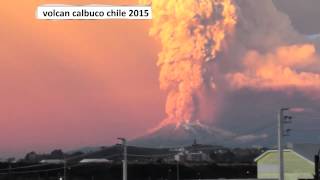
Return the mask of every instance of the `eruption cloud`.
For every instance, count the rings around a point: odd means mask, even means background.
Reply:
[[[142,3],[152,5],[153,17],[150,34],[161,42],[162,47],[157,64],[160,69],[160,88],[168,93],[166,104],[166,111],[167,117],[155,128],[150,131],[153,132],[167,125],[183,126],[194,123],[198,124],[205,119],[202,115],[212,113],[217,104],[209,104],[213,101],[218,104],[219,108],[225,108],[223,103],[226,99],[230,101],[228,105],[242,105],[247,102],[237,102],[227,97],[247,89],[253,90],[257,93],[271,92],[278,94],[299,93],[309,100],[318,100],[320,88],[320,59],[317,51],[320,47],[295,30],[289,17],[277,9],[273,1],[241,0],[149,0]],[[223,115],[217,114],[218,120],[224,120]],[[209,103],[203,101],[210,101]]]
[[[240,0],[236,0],[239,20],[237,28],[235,32],[235,43],[231,48],[231,53],[232,58],[229,62],[227,69],[229,70],[225,70],[225,85],[233,91],[237,91],[241,89],[249,89],[257,91],[271,92],[285,94],[297,93],[306,95],[307,99],[315,100],[319,98],[320,84],[320,73],[319,69],[320,63],[320,59],[317,51],[318,47],[304,35],[296,31],[289,17],[285,14],[277,9],[273,1]]]
[[[279,47],[273,52],[270,52],[265,54],[261,54],[256,51],[249,51],[242,62],[245,70],[241,72],[232,73],[227,75],[228,80],[234,88],[238,89],[247,87],[259,90],[263,90],[267,89],[271,90],[286,91],[292,89],[300,91],[304,93],[309,94],[320,90],[320,74],[316,72],[306,71],[306,69],[319,66],[319,64],[314,45],[310,44],[304,44],[300,45],[295,45]]]
[[[231,0],[153,0],[148,2],[142,2],[152,4],[153,12],[153,24],[149,34],[161,40],[162,47],[157,64],[160,68],[160,88],[168,92],[166,104],[166,110],[167,118],[160,123],[153,131],[170,124],[174,124],[177,127],[184,123],[188,123],[199,119],[197,106],[198,96],[203,96],[202,90],[210,88],[213,92],[215,86],[212,80],[212,75],[207,73],[207,67],[216,57],[218,52],[222,50],[223,44],[226,36],[232,34],[237,19],[235,6]]]

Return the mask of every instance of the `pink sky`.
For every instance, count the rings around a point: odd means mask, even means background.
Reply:
[[[0,80],[1,84],[0,93],[0,128],[1,156],[20,155],[33,150],[43,152],[57,148],[68,150],[84,146],[98,145],[98,146],[114,144],[118,136],[123,136],[131,138],[142,135],[148,129],[156,125],[164,116],[164,108],[165,94],[159,90],[158,79],[158,70],[156,66],[158,48],[156,40],[148,36],[149,21],[42,21],[35,19],[34,15],[37,5],[48,3],[74,3],[74,1],[61,0],[43,1],[10,1],[2,2],[0,9],[0,38],[2,42],[0,46]],[[77,4],[95,3],[114,4],[134,4],[133,0],[125,2],[100,0],[101,1],[90,1],[78,0]]]

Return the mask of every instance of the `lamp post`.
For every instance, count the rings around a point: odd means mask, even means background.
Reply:
[[[118,138],[118,141],[119,139],[122,143],[123,147],[123,157],[124,155],[123,160],[123,180],[127,180],[127,140],[124,138]]]
[[[64,164],[64,166],[63,171],[64,169],[63,174],[63,180],[67,180],[67,163],[66,158],[64,158],[64,163],[63,161]]]
[[[315,167],[315,171],[314,180],[319,180],[319,159],[320,151],[319,149],[318,154],[315,155],[314,159]]]
[[[177,167],[177,180],[181,179],[180,178],[180,174],[179,170],[180,172],[179,165],[179,160],[177,160],[177,165],[176,163]]]

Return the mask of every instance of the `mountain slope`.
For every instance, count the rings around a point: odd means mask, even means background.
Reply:
[[[240,135],[224,130],[215,127],[211,127],[201,123],[198,121],[193,122],[181,124],[178,128],[174,125],[169,125],[157,130],[142,137],[136,139],[129,142],[129,144],[133,145],[149,147],[172,147],[183,146],[192,144],[195,139],[202,144],[222,145],[227,146],[244,146],[261,145],[257,141],[262,139],[267,140],[268,136],[265,134],[255,135],[257,134],[244,134]]]

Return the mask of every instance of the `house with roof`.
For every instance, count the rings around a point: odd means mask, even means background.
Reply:
[[[96,164],[101,163],[105,163],[109,164],[113,162],[112,161],[104,158],[97,158],[93,159],[82,159],[79,163],[85,164],[83,163],[88,164],[92,164],[92,163]]]
[[[313,179],[315,172],[314,157],[318,152],[320,148],[320,144],[296,144],[294,145],[289,145],[287,149],[284,150],[284,170],[285,180],[292,180]],[[278,150],[270,150],[265,152],[255,159],[255,161],[257,164],[257,175],[258,179],[278,179],[279,175],[279,171]]]
[[[61,159],[44,159],[39,162],[42,164],[64,164],[65,162],[65,160]]]

